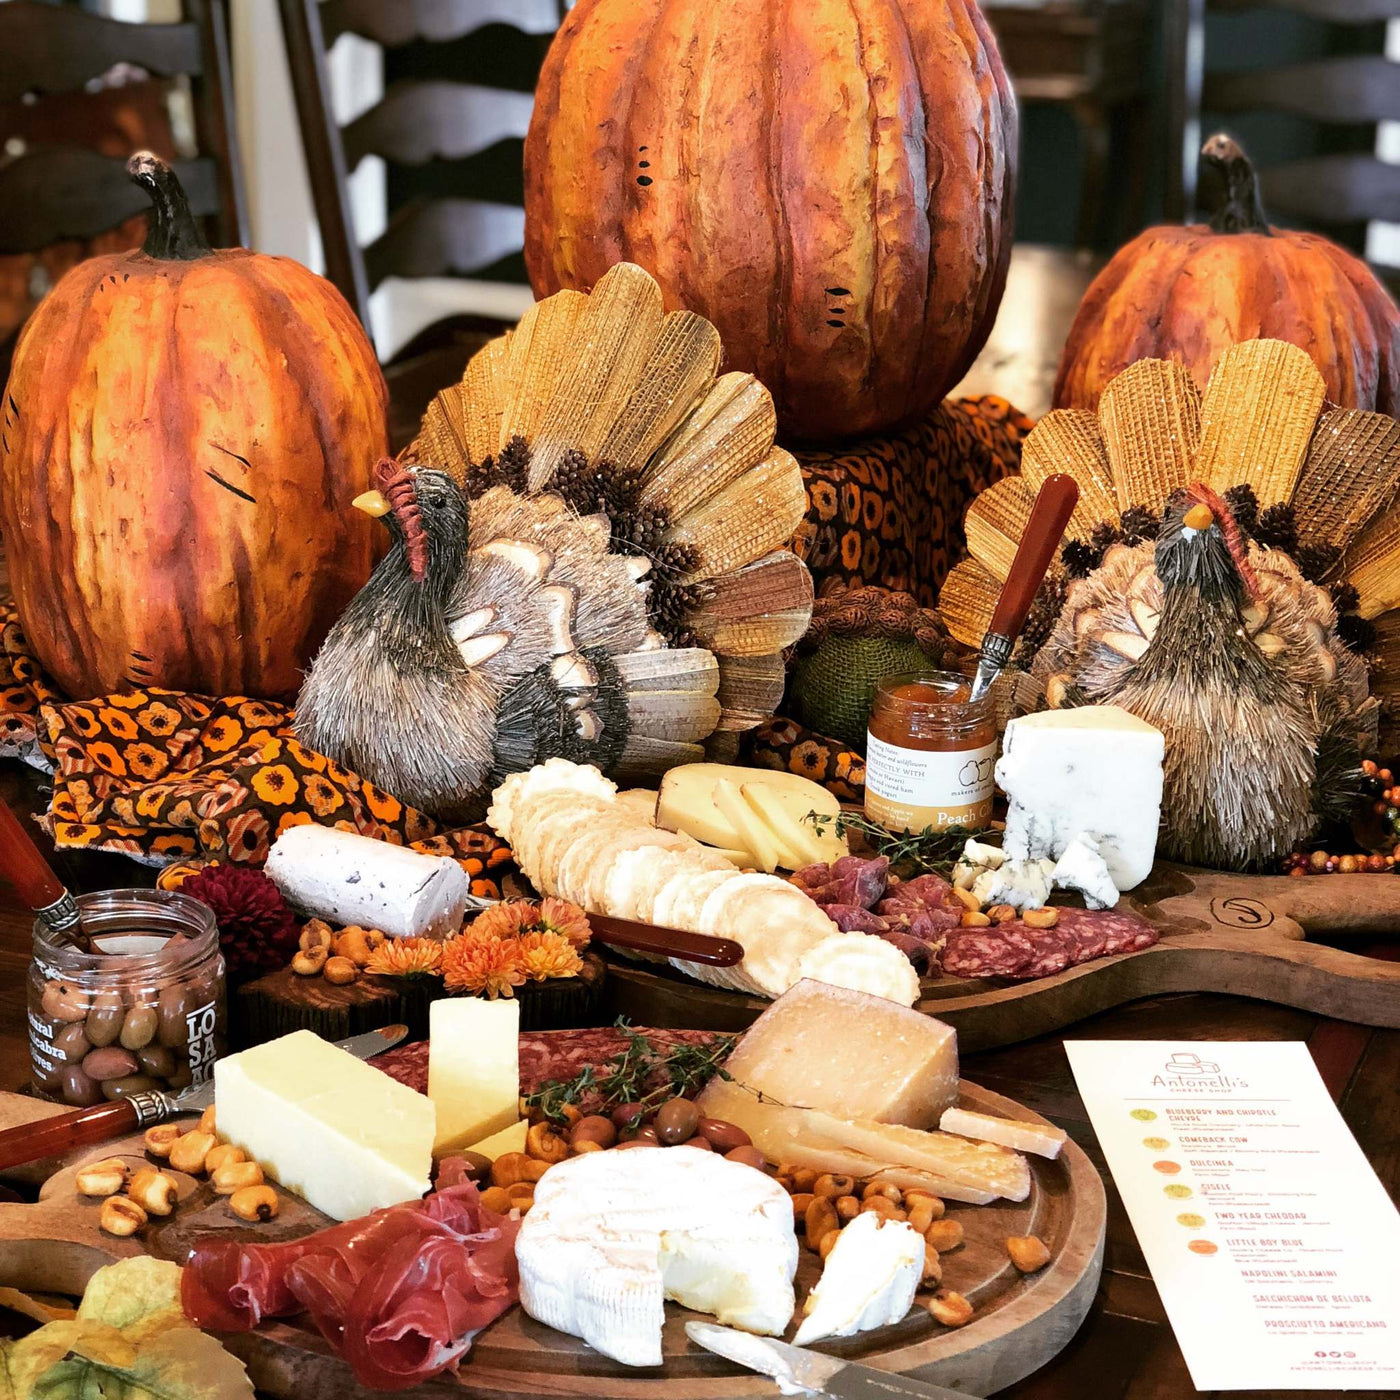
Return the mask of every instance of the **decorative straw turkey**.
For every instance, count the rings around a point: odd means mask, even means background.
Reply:
[[[1049,473],[1067,470],[1082,492],[1056,570],[1042,589],[1017,656],[1022,672],[1009,678],[1017,710],[1101,703],[1122,706],[1165,732],[1166,762],[1160,854],[1187,862],[1242,869],[1266,866],[1288,852],[1324,819],[1345,815],[1354,796],[1359,752],[1375,745],[1379,699],[1395,695],[1400,627],[1400,424],[1383,414],[1324,408],[1324,382],[1306,352],[1280,341],[1261,340],[1235,345],[1220,358],[1203,397],[1180,364],[1140,360],[1106,386],[1098,413],[1062,409],[1045,416],[1024,444],[1022,472],[983,491],[965,517],[971,559],[956,566],[942,589],[939,607],[954,637],[971,645],[981,640],[1037,488]]]
[[[491,788],[506,775],[556,755],[631,778],[696,759],[769,716],[783,693],[783,650],[804,633],[814,592],[807,566],[784,547],[806,510],[800,467],[775,441],[771,395],[751,374],[717,374],[722,348],[714,326],[687,310],[663,314],[661,289],[644,270],[624,262],[604,274],[590,295],[566,290],[532,307],[515,330],[485,346],[469,363],[462,382],[438,395],[399,463],[381,463],[374,491],[356,503],[385,518],[394,546],[327,639],[298,702],[298,737],[403,799],[441,818],[479,816]]]

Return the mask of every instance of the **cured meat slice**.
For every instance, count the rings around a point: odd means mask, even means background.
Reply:
[[[889,860],[885,857],[869,858],[847,856],[839,859],[831,866],[830,878],[838,887],[841,903],[854,904],[872,910],[884,894],[888,883]]]
[[[942,906],[950,895],[952,887],[949,881],[935,873],[927,873],[893,887],[890,893],[901,899],[911,897],[930,908],[937,908]]]
[[[831,882],[830,865],[825,862],[817,862],[794,872],[789,878],[792,883],[805,892],[811,894]]]
[[[448,1158],[442,1165],[437,1189],[422,1199],[384,1209],[292,1242],[264,1245],[206,1238],[197,1242],[182,1273],[182,1306],[195,1325],[229,1333],[252,1330],[263,1318],[305,1313],[366,1388],[402,1390],[454,1369],[476,1334],[518,1300],[518,1273],[514,1249],[520,1221],[485,1210],[460,1158]]]
[[[967,977],[1013,977],[1031,962],[1037,949],[1022,932],[1008,923],[980,928],[965,928],[950,935],[940,960],[943,972],[949,975]]]
[[[1032,945],[1035,951],[1029,963],[1013,976],[1025,980],[1049,976],[1062,972],[1077,961],[1078,943],[1073,937],[1058,927],[1038,928],[1018,923],[1018,930]]]
[[[1076,965],[1093,960],[1104,955],[1108,943],[1110,931],[1103,918],[1092,912],[1062,907],[1056,927],[1065,937],[1073,940],[1076,950],[1072,962]]]
[[[1121,909],[1097,911],[1062,909],[1060,922],[1075,931],[1091,925],[1103,933],[1104,945],[1100,955],[1109,956],[1153,946],[1158,939],[1158,933],[1154,926],[1138,915]]]
[[[825,912],[842,932],[863,932],[884,935],[890,928],[889,921],[878,914],[861,906],[839,903],[831,903],[822,905]]]

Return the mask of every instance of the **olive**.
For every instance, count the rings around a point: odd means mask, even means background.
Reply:
[[[633,1143],[639,1142],[654,1146],[659,1144],[659,1138],[656,1130],[653,1126],[648,1125],[628,1130],[624,1135],[625,1141]]]
[[[35,1058],[32,1065],[34,1086],[40,1091],[46,1093],[57,1093],[61,1088],[67,1067],[61,1060],[50,1063]]]
[[[72,1106],[89,1106],[100,1102],[102,1098],[101,1087],[78,1065],[71,1065],[66,1068],[63,1078],[62,1094],[65,1101]]]
[[[83,992],[59,981],[47,981],[41,997],[41,1005],[44,1013],[56,1021],[66,1023],[82,1020],[87,1011]]]
[[[188,1042],[189,1034],[186,1014],[193,1002],[189,988],[173,984],[161,991],[158,1000],[158,1033],[160,1042],[170,1048],[184,1047]]]
[[[597,1143],[602,1148],[610,1148],[617,1142],[618,1131],[612,1120],[600,1115],[591,1115],[583,1118],[574,1124],[569,1134],[569,1142],[571,1146],[585,1141]]]
[[[158,1089],[163,1087],[155,1077],[142,1074],[135,1074],[119,1078],[106,1080],[100,1085],[103,1096],[109,1100],[117,1100],[137,1093]]]
[[[175,1071],[167,1076],[167,1086],[172,1091],[178,1091],[191,1085],[193,1081],[193,1073],[187,1057],[181,1056],[177,1061]]]
[[[120,1078],[138,1073],[138,1062],[132,1053],[119,1047],[109,1046],[90,1051],[82,1060],[82,1070],[93,1080],[102,1081]]]
[[[99,1047],[111,1045],[117,1040],[124,1023],[125,1013],[120,993],[109,991],[98,994],[94,999],[93,1005],[86,1018],[86,1035],[93,1045]]]
[[[766,1160],[758,1149],[748,1144],[744,1144],[724,1153],[726,1160],[736,1161],[762,1170],[766,1167]]]
[[[83,1022],[72,1022],[55,1036],[53,1042],[54,1052],[65,1061],[71,1063],[80,1062],[93,1047],[85,1034],[85,1028]]]
[[[657,1136],[662,1145],[676,1145],[684,1142],[695,1133],[699,1120],[699,1112],[694,1102],[684,1098],[674,1098],[663,1103],[657,1112],[654,1123]]]
[[[749,1145],[751,1141],[750,1137],[743,1129],[723,1120],[702,1117],[699,1121],[697,1131],[706,1138],[715,1150],[726,1154],[735,1148]]]
[[[645,1116],[646,1110],[642,1104],[624,1103],[614,1108],[611,1115],[611,1122],[620,1130],[636,1125]]]
[[[120,1044],[128,1050],[137,1051],[149,1044],[155,1037],[158,1026],[158,1014],[156,1008],[151,1006],[136,1006],[127,1011],[120,1033]]]
[[[690,1147],[700,1150],[711,1152],[715,1150],[710,1142],[703,1135],[696,1134],[691,1137],[679,1145]]]
[[[167,1080],[175,1073],[176,1061],[174,1054],[169,1048],[158,1044],[149,1044],[136,1052],[139,1065],[142,1072]]]

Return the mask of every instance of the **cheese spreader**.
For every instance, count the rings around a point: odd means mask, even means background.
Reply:
[[[975,1400],[969,1394],[814,1351],[708,1322],[688,1321],[684,1330],[695,1343],[737,1364],[775,1379],[785,1395],[803,1391],[844,1400]]]
[[[108,1103],[50,1117],[0,1132],[0,1170],[109,1140],[136,1129],[143,1129],[184,1113],[201,1112],[214,1101],[213,1077],[173,1094],[149,1089]],[[337,1047],[365,1061],[400,1043],[409,1034],[407,1025],[393,1024],[336,1042]]]

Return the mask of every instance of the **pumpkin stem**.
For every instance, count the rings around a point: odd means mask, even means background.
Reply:
[[[195,260],[210,251],[192,215],[184,191],[170,166],[150,152],[143,151],[132,155],[126,167],[129,178],[146,190],[152,202],[153,211],[142,252],[154,258],[172,260]]]
[[[1210,229],[1217,233],[1255,232],[1267,235],[1271,233],[1259,198],[1256,175],[1251,163],[1239,144],[1225,133],[1218,133],[1207,140],[1202,149],[1202,159],[1221,174],[1225,184],[1225,197],[1210,219]]]

